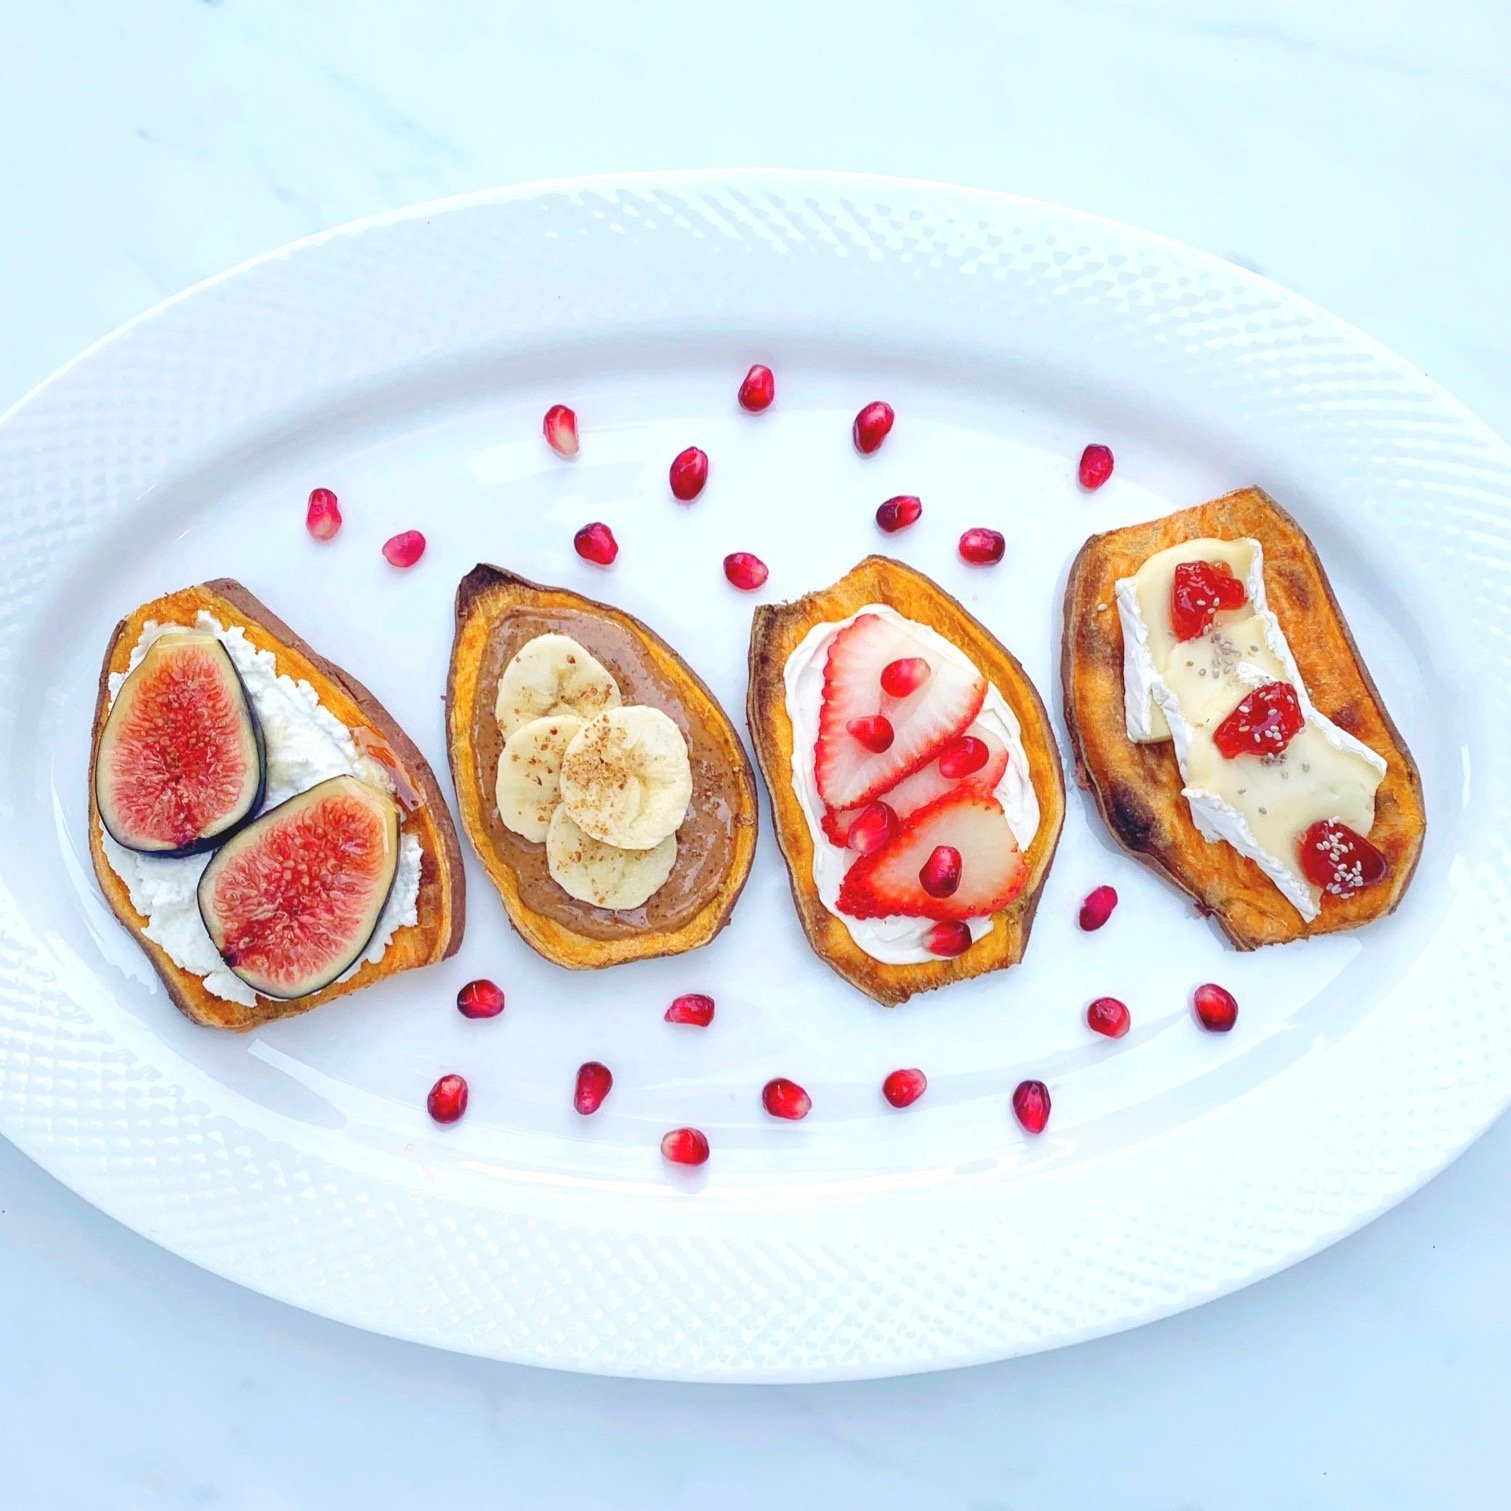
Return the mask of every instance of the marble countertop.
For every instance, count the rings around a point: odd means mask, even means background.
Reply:
[[[213,272],[287,240],[373,211],[498,183],[645,167],[814,166],[893,172],[1002,188],[1103,212],[1235,259],[1322,303],[1410,357],[1504,433],[1511,430],[1504,254],[1511,227],[1510,11],[1492,1],[1264,0],[1219,8],[1193,0],[1043,0],[1033,7],[950,0],[912,8],[861,3],[548,7],[515,3],[191,0],[108,7],[79,0],[13,0],[0,25],[0,408],[126,317]],[[446,1355],[303,1315],[199,1271],[105,1219],[0,1141],[0,1439],[8,1505],[70,1508],[600,1504],[629,1507],[924,1506],[944,1511],[1015,1507],[1484,1506],[1511,1504],[1511,1462],[1500,1448],[1503,1363],[1511,1348],[1502,1272],[1511,1241],[1511,1128],[1502,1123],[1414,1199],[1315,1259],[1230,1298],[1130,1334],[1027,1360],[913,1379],[815,1387],[722,1389],[577,1378]]]

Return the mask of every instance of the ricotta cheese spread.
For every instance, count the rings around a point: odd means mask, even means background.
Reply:
[[[905,618],[887,605],[870,603],[845,620],[815,625],[795,648],[784,669],[785,704],[794,732],[792,782],[814,844],[813,880],[823,906],[843,923],[855,944],[869,956],[885,964],[916,964],[938,959],[925,948],[922,939],[932,925],[930,920],[900,916],[858,920],[841,913],[836,906],[840,888],[855,855],[833,844],[822,829],[824,804],[818,793],[815,757],[828,648],[838,633],[863,615],[875,615],[906,631],[919,643],[920,653],[977,672],[973,663],[955,646],[931,628]],[[993,792],[1021,849],[1026,851],[1038,830],[1041,810],[1030,777],[1018,719],[997,688],[989,683],[984,703],[976,721],[1002,741],[1008,752],[1008,766]],[[990,917],[969,921],[973,942],[990,929]]]
[[[1172,739],[1194,825],[1209,842],[1224,841],[1254,862],[1308,923],[1319,914],[1321,893],[1302,873],[1295,850],[1300,836],[1316,820],[1335,819],[1365,836],[1373,825],[1375,794],[1387,770],[1383,757],[1316,711],[1279,623],[1267,603],[1260,541],[1195,539],[1154,554],[1133,576],[1116,582],[1116,600],[1124,638],[1125,723],[1130,739],[1140,744]],[[1293,687],[1305,722],[1280,755],[1224,757],[1212,739],[1215,729],[1253,688],[1279,680]],[[1178,642],[1169,611],[1175,567],[1195,560],[1222,563],[1245,585],[1247,601],[1239,608],[1219,612],[1205,634]]]
[[[393,793],[393,780],[381,763],[359,751],[351,731],[323,706],[313,686],[278,673],[275,656],[252,645],[239,625],[228,629],[209,613],[201,610],[193,628],[217,637],[231,656],[262,727],[266,750],[266,790],[263,811],[333,776],[348,774]],[[127,887],[133,907],[147,921],[144,931],[179,967],[203,979],[206,990],[216,997],[249,1006],[256,1004],[257,994],[224,966],[201,919],[195,890],[213,852],[168,859],[127,850],[102,830],[103,851],[111,867]],[[379,961],[398,928],[416,923],[422,849],[415,834],[402,834],[394,882],[375,931],[360,959],[339,979],[346,980],[365,963]],[[153,641],[188,628],[148,621],[131,655],[127,671],[134,670]],[[113,704],[127,673],[112,674],[108,693]]]

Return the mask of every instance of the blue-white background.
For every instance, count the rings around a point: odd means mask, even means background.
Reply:
[[[529,4],[431,0],[0,0],[0,408],[124,318],[230,263],[329,225],[417,200],[523,179],[651,167],[812,166],[895,172],[1012,190],[1111,215],[1233,258],[1326,305],[1414,359],[1498,428],[1510,432],[1511,12],[1501,0],[890,0]],[[796,1389],[664,1386],[568,1377],[449,1356],[303,1316],[193,1269],[106,1220],[0,1142],[0,1503],[9,1508],[508,1506],[930,1508],[1500,1507],[1511,1503],[1504,1383],[1511,1350],[1511,1128],[1502,1125],[1418,1196],[1347,1242],[1249,1291],[1141,1331],[1035,1359],[923,1378]]]

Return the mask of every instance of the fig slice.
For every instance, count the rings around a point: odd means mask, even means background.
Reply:
[[[312,995],[340,977],[361,957],[376,928],[397,872],[400,815],[393,798],[355,777],[337,775],[263,813],[227,841],[212,858],[198,885],[198,903],[202,920],[223,961],[236,976],[264,997],[285,1000]]]
[[[101,734],[94,772],[97,805],[105,830],[126,849],[168,857],[188,855],[215,847],[259,809],[265,790],[264,743],[259,722],[234,663],[224,645],[211,633],[172,631],[154,640],[120,687]]]

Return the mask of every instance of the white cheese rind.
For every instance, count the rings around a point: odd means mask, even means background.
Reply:
[[[887,605],[871,603],[844,620],[815,625],[794,650],[784,669],[786,709],[794,731],[792,783],[814,844],[813,880],[823,906],[843,923],[857,947],[883,964],[915,964],[937,959],[921,943],[933,922],[916,918],[854,919],[840,912],[836,905],[843,878],[856,857],[849,851],[833,845],[821,826],[825,806],[818,794],[814,754],[817,741],[827,652],[835,636],[859,617],[872,613],[914,636],[924,654],[976,672],[977,668],[958,648],[929,627],[905,618]],[[1038,831],[1041,814],[1029,772],[1019,719],[995,686],[990,684],[977,721],[1001,739],[1008,752],[1008,766],[994,791],[1020,848],[1026,851]],[[973,941],[990,930],[990,917],[968,921]]]
[[[201,611],[193,628],[216,635],[230,654],[261,724],[266,747],[267,779],[265,810],[335,775],[352,775],[391,792],[394,785],[383,765],[359,752],[350,730],[324,707],[312,685],[278,674],[275,656],[250,644],[239,625],[228,630],[208,611]],[[133,907],[147,920],[143,932],[182,969],[201,978],[207,991],[220,999],[255,1006],[258,995],[223,965],[197,910],[197,885],[211,854],[166,859],[127,850],[101,830],[103,850],[109,864],[127,887]],[[422,852],[416,835],[402,834],[395,878],[373,935],[360,959],[339,979],[346,980],[365,963],[380,960],[397,929],[416,923]],[[148,622],[131,654],[127,671],[134,669],[154,640],[185,628]],[[113,704],[127,673],[116,673],[109,680],[109,697]]]
[[[1149,743],[1158,738],[1153,727],[1152,713],[1155,708],[1154,686],[1159,680],[1149,643],[1149,628],[1140,609],[1132,578],[1119,580],[1115,586],[1115,595],[1123,632],[1124,662],[1125,726],[1129,739],[1136,743]]]

